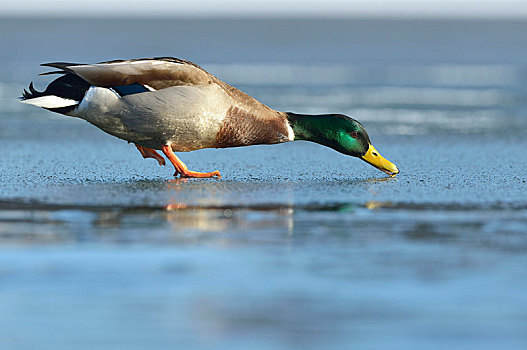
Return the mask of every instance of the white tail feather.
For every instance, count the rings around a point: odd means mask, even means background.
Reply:
[[[57,108],[73,106],[79,103],[74,100],[60,97],[53,95],[48,95],[40,97],[21,100],[20,102],[33,105],[44,108]]]

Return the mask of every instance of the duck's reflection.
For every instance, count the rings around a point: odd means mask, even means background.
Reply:
[[[276,209],[264,208],[237,208],[189,206],[183,203],[173,203],[166,206],[163,216],[166,221],[171,225],[172,232],[177,233],[185,232],[220,233],[248,233],[253,231],[257,231],[261,232],[267,230],[285,233],[292,234],[294,227],[293,212],[295,211],[291,208],[280,208]]]
[[[223,193],[222,189],[228,189],[232,191],[233,184],[225,183],[219,183],[215,181],[196,183],[191,179],[179,178],[171,180],[166,183],[167,191],[171,193],[170,202],[164,206],[164,217],[171,226],[173,232],[193,231],[210,233],[215,232],[222,233],[227,231],[241,233],[268,229],[292,234],[294,227],[293,215],[294,211],[292,205],[282,204],[239,204],[234,205],[225,203],[225,198],[213,196],[216,191]],[[200,198],[193,198],[191,203],[184,200],[184,196],[180,196],[180,192],[185,193],[192,187],[200,185],[199,193],[204,195]],[[239,184],[235,185],[240,192],[246,192],[239,189]]]

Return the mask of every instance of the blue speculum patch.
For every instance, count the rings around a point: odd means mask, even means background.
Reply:
[[[121,97],[124,96],[129,95],[146,92],[150,91],[144,86],[140,84],[132,84],[130,85],[126,85],[122,86],[112,87]]]

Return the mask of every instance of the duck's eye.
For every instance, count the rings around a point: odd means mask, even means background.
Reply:
[[[351,137],[356,138],[358,137],[358,132],[356,131],[352,131],[350,134]]]
[[[372,155],[377,156],[379,155],[375,152],[372,152]]]

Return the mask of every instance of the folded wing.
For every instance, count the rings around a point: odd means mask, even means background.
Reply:
[[[174,86],[181,86],[204,85],[214,83],[216,78],[192,62],[180,59],[168,57],[160,57],[156,58],[147,58],[128,60],[120,60],[103,62],[95,64],[80,64],[61,62],[46,63],[41,65],[60,69],[63,72],[74,73],[89,83],[95,86],[111,88],[110,87],[131,85],[136,84],[141,84],[154,90],[158,90]]]

